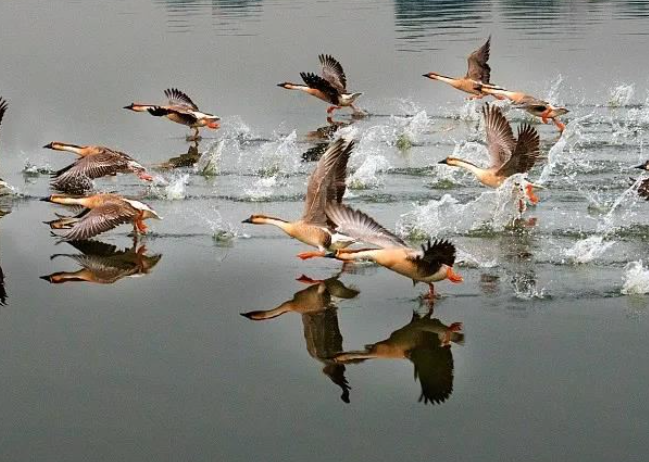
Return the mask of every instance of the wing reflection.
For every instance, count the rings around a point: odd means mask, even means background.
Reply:
[[[76,271],[68,271],[57,272],[40,278],[52,283],[57,284],[74,281],[79,281],[103,284],[112,284],[126,277],[137,277],[149,274],[162,258],[160,254],[147,255],[147,248],[143,245],[138,247],[134,244],[131,248],[120,250],[114,245],[92,240],[86,241],[73,241],[67,242],[80,252],[75,254],[55,254],[51,256],[51,260],[61,257],[66,257],[76,262],[81,268]]]
[[[334,120],[330,115],[327,119],[327,125],[318,128],[307,133],[306,136],[307,141],[312,141],[317,143],[302,154],[302,162],[314,162],[318,161],[329,145],[329,142],[334,139],[337,132],[340,128],[346,127],[352,125],[356,119],[352,117],[350,120]]]
[[[199,151],[199,145],[198,141],[194,141],[194,142],[190,144],[187,152],[171,158],[166,161],[162,163],[157,165],[158,168],[168,169],[172,169],[186,167],[192,167],[200,160],[201,154]]]
[[[412,320],[405,326],[393,332],[388,339],[366,346],[364,351],[353,351],[340,353],[333,358],[339,363],[356,363],[371,359],[408,359],[413,363],[415,380],[419,380],[421,387],[419,402],[437,404],[443,403],[451,396],[453,389],[453,374],[454,364],[451,349],[451,343],[464,344],[464,334],[460,332],[462,328],[462,323],[452,323],[449,327],[436,318],[431,318],[430,314],[423,316],[413,314]]]
[[[337,308],[333,303],[332,298],[349,299],[356,297],[360,292],[352,287],[348,287],[338,280],[339,275],[323,280],[316,280],[303,276],[297,280],[310,285],[309,287],[295,293],[292,299],[285,302],[273,309],[264,311],[254,311],[240,314],[249,319],[258,321],[272,319],[290,312],[301,314],[307,351],[311,357],[324,364],[323,373],[342,390],[341,399],[348,404],[350,387],[345,376],[345,365],[331,359],[343,350],[343,339],[339,326]]]
[[[8,298],[5,285],[5,277],[4,272],[2,266],[0,266],[0,306],[5,306],[7,303],[7,298]],[[12,202],[10,196],[4,196],[0,201],[0,218],[1,218],[11,213]],[[0,180],[0,191],[4,187],[2,184],[2,180]],[[2,192],[0,192],[1,196]]]

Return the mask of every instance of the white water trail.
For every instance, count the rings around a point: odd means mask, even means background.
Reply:
[[[621,291],[622,294],[645,294],[649,293],[649,268],[644,268],[642,260],[638,260],[627,264],[625,268],[625,273],[623,279],[624,282]]]

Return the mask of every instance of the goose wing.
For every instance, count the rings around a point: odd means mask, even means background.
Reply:
[[[513,152],[510,158],[497,172],[498,175],[507,177],[519,173],[525,173],[532,169],[538,158],[540,153],[539,148],[540,139],[537,130],[532,127],[528,124],[524,124],[519,128],[518,139]]]
[[[424,277],[434,274],[441,269],[442,265],[453,266],[456,258],[456,248],[450,241],[444,240],[436,240],[432,242],[429,240],[426,245],[422,245],[422,251],[416,253],[410,258],[416,265],[418,273]]]
[[[340,92],[344,93],[346,90],[347,79],[342,66],[333,56],[326,54],[319,55],[319,60],[322,66],[322,77]]]
[[[486,140],[491,162],[491,167],[501,167],[504,163],[508,161],[516,145],[516,141],[509,123],[498,107],[487,105],[483,109],[483,115],[485,120]]]
[[[366,214],[360,211],[351,208],[342,204],[331,203],[326,206],[326,215],[336,226],[336,231],[352,238],[383,248],[389,248],[400,247],[407,248],[408,246],[403,240],[382,226]]]
[[[346,191],[347,169],[348,162],[354,147],[354,142],[351,140],[339,157],[328,185],[327,186],[327,203],[332,202],[341,203]]]
[[[199,111],[198,107],[191,99],[187,94],[183,92],[176,88],[171,88],[164,91],[165,96],[168,98],[170,106],[181,106],[193,111]]]
[[[330,144],[326,151],[317,164],[315,169],[311,175],[308,183],[305,203],[305,207],[302,219],[308,223],[319,225],[326,226],[325,206],[327,202],[327,198],[332,178],[336,171],[336,167],[338,162],[343,155],[349,156],[348,147],[351,141],[344,138],[340,138]]]
[[[319,76],[315,74],[302,72],[300,74],[303,80],[308,87],[313,89],[318,90],[328,97],[332,102],[337,102],[339,94],[339,90],[334,87],[330,82]]]
[[[490,35],[486,42],[479,48],[469,55],[468,60],[468,70],[465,77],[483,83],[490,83],[490,75],[491,69],[488,63],[490,55]]]
[[[76,161],[68,166],[56,172],[53,177],[65,183],[67,179],[71,179],[81,176],[85,176],[91,179],[95,179],[109,175],[113,175],[117,173],[127,171],[130,164],[134,162],[131,157],[123,153],[104,148],[96,154],[86,156],[80,158]]]
[[[112,229],[122,224],[131,222],[137,217],[138,213],[134,208],[125,206],[124,204],[116,202],[108,202],[91,210],[81,219],[66,233],[61,236],[65,241],[84,240],[89,239],[99,234]]]
[[[1,97],[0,98],[0,125],[1,123],[3,118],[8,107],[8,102]]]

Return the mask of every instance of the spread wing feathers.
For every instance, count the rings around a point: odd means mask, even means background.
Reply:
[[[320,91],[331,100],[332,103],[337,104],[339,92],[334,86],[322,77],[312,73],[308,73],[302,72],[300,74],[303,80],[308,87]]]
[[[184,123],[189,125],[195,123],[197,120],[197,116],[192,112],[186,112],[188,111],[171,108],[159,106],[154,107],[147,110],[151,115],[159,117],[167,116],[171,115],[179,119]]]
[[[497,174],[508,177],[517,173],[525,173],[532,169],[538,158],[540,153],[539,148],[540,139],[537,130],[532,127],[528,124],[524,124],[519,128],[518,139],[514,150],[509,160],[498,170]]]
[[[483,109],[483,115],[485,120],[486,140],[491,162],[491,167],[501,167],[504,163],[508,161],[516,145],[516,141],[509,123],[498,107],[487,105]]]
[[[1,97],[0,98],[0,125],[1,123],[3,118],[8,107],[8,102]]]
[[[429,240],[426,245],[422,245],[422,252],[415,255],[412,259],[417,266],[419,273],[424,276],[432,275],[441,269],[442,265],[453,266],[456,256],[456,248],[452,243],[446,240],[435,240],[433,243]]]
[[[343,94],[346,90],[347,79],[341,64],[331,55],[322,54],[318,57],[322,67],[322,77],[335,88]]]
[[[327,204],[326,211],[326,215],[337,227],[337,232],[361,241],[383,248],[408,247],[406,243],[400,238],[382,226],[369,216],[362,212],[341,204],[333,204]]]
[[[451,349],[442,347],[436,334],[429,334],[425,336],[426,342],[418,348],[411,351],[409,355],[409,360],[413,363],[415,380],[419,380],[421,387],[421,394],[419,400],[425,404],[440,404],[447,400],[451,395],[453,391],[453,377],[454,363]]]
[[[346,154],[348,146],[351,142],[349,139],[341,138],[332,143],[318,162],[315,169],[309,179],[306,196],[304,213],[302,218],[305,222],[320,225],[326,225],[325,205],[326,205],[329,187],[338,162],[341,155]]]
[[[123,204],[108,202],[101,206],[91,210],[81,219],[66,233],[61,236],[65,241],[84,240],[89,239],[99,234],[112,229],[122,224],[132,222],[134,218],[138,215],[137,211],[130,207],[124,207]]]
[[[80,158],[75,162],[54,174],[54,178],[60,179],[64,183],[66,178],[69,178],[81,176],[85,176],[91,179],[99,178],[104,176],[117,174],[117,173],[129,171],[130,162],[134,162],[130,156],[119,152],[108,150],[104,150],[96,154]]]
[[[469,55],[468,60],[468,70],[466,76],[467,78],[484,83],[490,83],[490,75],[491,69],[488,63],[490,55],[490,41],[491,37],[490,35],[486,42],[479,48]]]
[[[346,191],[347,165],[352,151],[354,147],[354,142],[351,141],[339,157],[334,169],[332,177],[328,185],[326,202],[328,203],[332,202],[341,203]]]
[[[191,99],[188,95],[181,91],[176,88],[171,88],[164,91],[165,96],[169,99],[169,105],[174,106],[183,106],[189,109],[195,111],[199,111],[198,107]]]
[[[95,240],[86,240],[82,241],[70,241],[67,243],[85,255],[108,257],[124,252],[119,252],[117,247],[114,245]],[[89,211],[89,208],[84,210]]]

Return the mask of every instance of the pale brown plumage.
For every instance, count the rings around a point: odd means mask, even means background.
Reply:
[[[491,162],[489,168],[482,168],[462,159],[451,157],[444,159],[439,163],[463,168],[473,173],[482,184],[496,189],[509,177],[518,173],[527,173],[533,167],[539,156],[539,136],[537,131],[527,123],[520,126],[518,132],[518,139],[515,139],[510,125],[498,107],[486,105],[483,109],[483,115],[485,122],[486,140]],[[532,201],[536,200],[529,189],[528,192]]]
[[[112,229],[122,224],[133,223],[134,231],[144,233],[147,228],[142,221],[148,218],[155,218],[160,219],[159,215],[147,205],[139,201],[128,199],[116,194],[98,194],[90,196],[76,196],[55,194],[43,199],[44,201],[63,205],[80,205],[86,208],[82,212],[74,217],[69,217],[62,229],[68,229],[68,231],[60,235],[62,239],[68,241],[85,240]]]
[[[344,194],[348,160],[351,154],[354,144],[350,139],[341,138],[331,143],[324,155],[320,159],[309,179],[305,200],[304,212],[299,220],[290,222],[279,218],[262,215],[253,215],[243,223],[258,224],[269,224],[278,227],[290,236],[308,245],[318,248],[320,252],[316,255],[309,253],[300,254],[300,258],[308,258],[322,254],[326,250],[330,248],[341,248],[349,245],[352,241],[343,236],[335,234],[328,224],[325,209],[327,203],[342,200]]]

